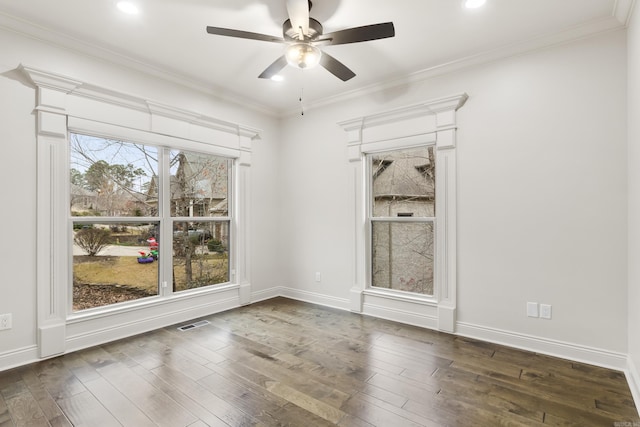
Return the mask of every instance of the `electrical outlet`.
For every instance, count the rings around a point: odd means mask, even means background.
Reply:
[[[0,317],[0,330],[4,330],[11,329],[12,327],[12,314],[8,313],[10,314],[1,314]]]
[[[540,304],[540,316],[541,318],[550,320],[552,316],[552,306],[548,304]]]
[[[538,303],[534,302],[527,302],[527,316],[530,317],[539,318]]]
[[[321,274],[320,272],[316,272],[315,275],[315,282],[320,283],[321,281]]]

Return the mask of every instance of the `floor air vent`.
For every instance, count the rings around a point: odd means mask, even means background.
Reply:
[[[190,324],[181,326],[177,328],[177,329],[181,331],[185,331],[208,325],[211,322],[204,320]]]

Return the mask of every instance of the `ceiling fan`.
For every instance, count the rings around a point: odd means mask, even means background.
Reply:
[[[207,30],[209,34],[286,44],[287,44],[286,52],[262,72],[258,77],[267,79],[271,78],[282,70],[288,64],[302,69],[309,68],[319,64],[341,80],[346,81],[354,77],[355,73],[342,63],[325,52],[321,51],[318,46],[337,45],[361,42],[394,37],[395,30],[392,22],[381,23],[346,29],[324,34],[322,24],[309,16],[312,5],[312,1],[304,0],[286,0],[286,5],[289,18],[283,24],[283,37],[279,37],[239,30],[207,26]]]

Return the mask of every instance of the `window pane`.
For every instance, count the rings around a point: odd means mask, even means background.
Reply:
[[[171,154],[171,185],[170,189],[171,215],[175,217],[213,217],[228,216],[228,200],[230,161],[229,159],[206,154],[173,150]]]
[[[371,157],[373,217],[394,217],[398,216],[435,217],[435,161],[434,146],[424,147],[378,154]]]
[[[372,286],[382,288],[433,295],[433,249],[433,223],[397,222],[375,221],[372,225]]]
[[[158,211],[157,174],[158,150],[154,147],[133,143],[76,134],[70,134],[70,210],[72,216],[156,216]]]
[[[180,291],[229,282],[229,221],[206,221],[201,222],[174,222],[173,243],[173,259],[174,291]]]
[[[124,223],[102,224],[73,222],[73,311],[103,306],[158,295],[157,229],[159,224]]]

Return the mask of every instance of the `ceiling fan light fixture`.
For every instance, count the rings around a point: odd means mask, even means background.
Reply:
[[[287,47],[285,55],[288,64],[301,69],[307,69],[312,68],[319,64],[322,53],[320,49],[307,43],[296,43]]]

